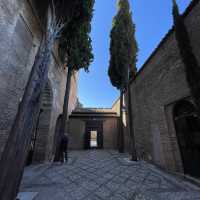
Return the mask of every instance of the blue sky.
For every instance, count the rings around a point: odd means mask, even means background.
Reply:
[[[80,102],[83,103],[84,107],[111,107],[113,103],[117,98],[119,96],[119,92],[112,86],[109,80],[107,73],[110,55],[109,54],[109,50],[110,40],[109,36],[112,25],[112,17],[116,14],[117,10],[116,5],[117,0],[96,0],[95,7],[94,15],[92,23],[92,30],[91,35],[93,48],[93,52],[95,57],[93,62],[90,67],[90,72],[86,73],[83,71],[80,72],[79,81],[78,94]],[[172,16],[171,14],[172,0],[129,0],[131,5],[131,9],[133,13],[133,20],[136,25],[136,39],[138,43],[139,48],[137,68],[140,69],[144,63],[171,27],[172,25]],[[192,0],[177,0],[181,12],[183,12]]]

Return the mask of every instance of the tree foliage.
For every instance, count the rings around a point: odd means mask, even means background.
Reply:
[[[61,37],[59,41],[59,53],[62,61],[66,63],[66,56],[67,58],[67,65],[70,70],[79,70],[80,68],[84,68],[87,72],[89,66],[93,59],[91,40],[90,35],[89,35],[91,31],[91,21],[93,14],[93,12],[94,0],[75,0],[74,5],[73,5],[75,8],[75,12],[71,14],[70,19],[71,20],[64,20],[68,22],[62,33]]]
[[[173,0],[173,11],[174,25],[176,38],[178,45],[180,54],[185,67],[186,77],[189,87],[191,91],[191,95],[193,96],[195,102],[198,109],[198,113],[200,113],[200,67],[196,58],[193,52],[188,32],[186,26],[185,26],[183,17],[179,14],[179,11],[178,6],[175,0]]]
[[[59,54],[62,60],[68,68],[67,80],[66,85],[65,94],[64,98],[63,111],[60,128],[60,137],[59,141],[64,134],[67,134],[68,107],[69,101],[69,97],[71,86],[71,77],[74,71],[77,71],[82,68],[88,71],[89,66],[93,58],[90,34],[91,30],[91,21],[93,14],[94,0],[75,0],[76,2],[74,5],[76,9],[74,10],[75,12],[70,16],[70,20],[64,20],[68,22],[62,33],[61,37],[59,41]]]
[[[119,142],[118,146],[119,148],[119,152],[123,152],[124,147],[123,126],[123,109],[122,111],[123,105],[123,94],[129,85],[128,83],[130,78],[134,76],[136,72],[136,60],[138,48],[135,38],[135,26],[132,20],[132,14],[130,10],[129,1],[127,0],[118,0],[118,11],[116,15],[113,20],[113,25],[110,36],[111,40],[110,47],[110,60],[108,72],[111,82],[113,86],[120,90],[120,123]],[[134,147],[134,138],[132,128],[131,129],[130,133],[132,133],[131,138]],[[135,151],[132,151],[134,155],[132,159],[136,160],[136,155]],[[132,122],[132,119],[129,121]]]
[[[133,24],[132,17],[128,0],[119,0],[118,3],[118,12],[116,16],[114,17],[113,21],[113,25],[110,36],[111,37],[110,50],[110,56],[111,54],[110,60],[108,74],[110,78],[112,85],[116,87],[117,89],[121,90],[125,90],[127,86],[129,78],[129,74],[131,74],[131,76],[135,75],[136,71],[136,65],[135,67],[136,62],[137,52],[138,50],[136,41],[134,36],[135,32],[135,25]]]

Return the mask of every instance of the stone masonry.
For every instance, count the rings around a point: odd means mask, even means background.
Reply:
[[[137,152],[139,159],[145,159],[167,169],[180,172],[183,172],[183,167],[174,124],[173,117],[173,110],[175,103],[183,99],[189,99],[190,95],[183,64],[180,57],[173,29],[169,31],[169,32],[161,42],[137,74],[136,78],[131,82],[132,102],[132,110],[134,118],[133,121]],[[188,8],[183,15],[188,32],[190,37],[193,50],[199,62],[200,62],[200,42],[199,38],[200,32],[200,4],[198,0],[193,0]]]
[[[37,51],[40,44],[42,32],[40,19],[38,13],[39,13],[32,0],[0,0],[0,39],[1,37],[0,46],[0,83],[1,81],[0,90],[0,156],[8,137],[9,132],[16,114],[18,106],[22,98],[23,94],[35,57]],[[53,143],[56,123],[57,119],[62,112],[67,72],[63,67],[58,58],[56,48],[52,53],[52,57],[50,69],[48,76],[49,78],[48,84],[43,95],[43,105],[44,111],[41,115],[39,127],[39,134],[41,141],[38,142],[37,150],[42,154],[38,156],[38,160],[49,160],[52,156]],[[73,89],[70,95],[70,106],[69,110],[72,111],[76,104],[77,99],[76,94],[77,74],[72,79],[72,85]]]
[[[196,200],[200,199],[200,189],[192,184],[181,178],[176,177],[166,173],[151,165],[144,162],[129,162],[126,154],[120,154],[114,151],[100,151],[71,151],[69,157],[69,163],[61,165],[60,163],[37,165],[26,168],[19,195],[21,200],[27,199],[42,200],[93,200]]]

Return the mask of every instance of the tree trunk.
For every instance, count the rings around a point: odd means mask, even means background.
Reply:
[[[31,138],[32,133],[36,125],[36,124],[40,109],[41,95],[47,81],[50,61],[51,52],[53,45],[54,39],[50,34],[43,39],[37,54],[35,60],[23,97],[18,109],[17,114],[9,135],[8,140],[1,158],[0,173],[0,194],[1,200],[14,200],[17,194],[19,185],[21,180],[26,159]]]
[[[120,127],[119,134],[119,145],[118,143],[119,147],[117,148],[119,148],[119,152],[122,153],[124,152],[124,140],[123,125],[123,91],[120,91],[120,125],[119,129]]]
[[[64,136],[67,132],[67,128],[68,112],[69,99],[71,84],[72,71],[73,72],[70,68],[68,68],[68,72],[67,77],[65,93],[64,99],[63,110],[61,121],[60,131],[59,136],[57,148],[60,148],[60,145],[63,134]],[[55,161],[59,161],[59,155],[57,154],[58,157],[56,157]],[[59,151],[59,149],[56,150]],[[60,151],[59,153],[61,153]]]
[[[62,120],[61,125],[61,133],[63,133],[64,134],[67,130],[67,123],[66,123],[68,119],[68,113],[69,99],[71,84],[72,71],[69,67],[68,70],[67,79],[65,93],[63,108]]]
[[[129,128],[131,143],[131,160],[133,161],[137,161],[137,157],[135,143],[134,127],[133,120],[132,105],[132,100],[131,93],[130,82],[128,85],[128,110],[129,124]]]

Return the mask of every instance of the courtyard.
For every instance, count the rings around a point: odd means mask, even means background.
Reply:
[[[110,150],[91,150],[89,151],[73,151],[69,153],[69,162],[64,164],[56,163],[49,163],[38,165],[33,165],[26,168],[21,186],[20,192],[18,196],[20,200],[99,200],[200,200],[200,188],[183,179],[169,174],[162,171],[156,167],[143,161],[135,162],[129,162],[127,154],[119,154],[118,152]]]

